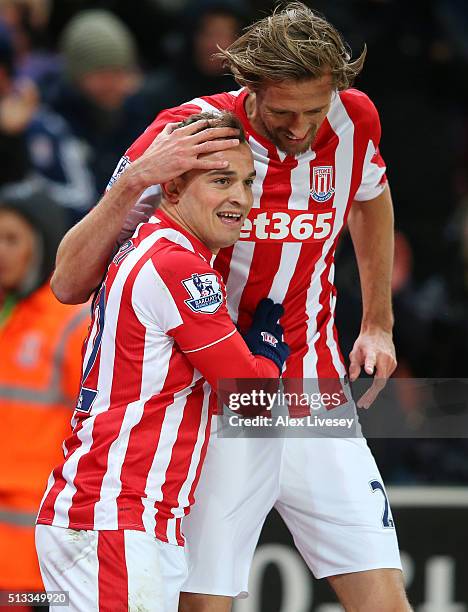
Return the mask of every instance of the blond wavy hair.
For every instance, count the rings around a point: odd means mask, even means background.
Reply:
[[[319,14],[314,12],[301,2],[290,2],[282,8],[278,6],[271,16],[262,19],[249,26],[241,36],[225,50],[220,49],[218,56],[224,57],[225,66],[229,67],[234,77],[239,84],[255,90],[263,83],[287,80],[301,80],[321,77],[330,70],[336,89],[341,90],[348,89],[362,69],[366,54],[366,46],[356,60],[351,61],[350,50],[337,30]]]

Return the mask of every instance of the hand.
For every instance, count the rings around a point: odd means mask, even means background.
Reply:
[[[161,184],[173,179],[193,169],[208,170],[227,168],[228,162],[222,158],[221,154],[215,158],[199,158],[204,154],[224,151],[239,145],[238,134],[238,130],[233,128],[209,128],[199,131],[203,127],[209,126],[209,120],[200,120],[178,129],[178,123],[169,123],[155,139],[142,156],[135,161],[126,173],[128,177],[132,176],[139,184],[142,190],[152,185]],[[229,139],[220,140],[218,139],[230,137]]]
[[[282,305],[274,302],[268,298],[264,298],[259,303],[254,314],[252,323],[250,327],[243,335],[244,340],[252,353],[266,357],[274,362],[278,367],[281,375],[283,365],[290,353],[290,350],[287,344],[283,342],[283,328],[278,322],[279,318],[284,315],[284,309]]]
[[[350,381],[353,382],[359,377],[362,366],[368,375],[374,375],[374,380],[372,385],[357,402],[358,407],[367,409],[374,402],[381,390],[385,387],[387,380],[395,370],[397,363],[395,353],[395,348],[393,343],[392,334],[380,329],[370,332],[362,332],[357,339],[350,354],[350,364],[349,373]]]

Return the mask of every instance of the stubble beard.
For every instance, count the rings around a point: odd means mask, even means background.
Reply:
[[[309,151],[317,133],[317,128],[311,127],[310,132],[305,142],[298,146],[288,146],[286,141],[287,139],[286,134],[281,138],[274,132],[270,130],[266,124],[262,120],[263,129],[269,140],[280,150],[288,155],[299,155]]]

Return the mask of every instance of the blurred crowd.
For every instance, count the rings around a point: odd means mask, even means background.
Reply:
[[[199,96],[238,88],[212,53],[236,40],[244,25],[270,11],[275,3],[258,0],[138,0],[138,7],[127,0],[0,0],[0,355],[0,588],[40,588],[32,539],[32,527],[46,479],[67,430],[79,382],[80,344],[86,330],[88,306],[63,306],[53,298],[48,284],[56,249],[62,235],[97,202],[124,151],[161,110]],[[366,66],[356,85],[370,95],[379,109],[383,128],[382,153],[388,164],[396,215],[395,265],[393,279],[396,343],[400,377],[465,377],[468,360],[468,21],[468,5],[462,0],[326,0],[309,2],[339,28],[355,54],[368,44]],[[468,478],[468,444],[464,439],[445,441],[418,440],[373,442],[373,447],[388,482],[467,482]],[[338,328],[344,353],[348,355],[359,328],[361,308],[357,273],[349,237],[344,236],[337,258]],[[32,551],[19,572],[8,552],[21,542]]]

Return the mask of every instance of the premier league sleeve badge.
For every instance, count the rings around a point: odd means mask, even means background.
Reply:
[[[220,284],[216,274],[212,273],[205,274],[192,274],[190,278],[181,281],[191,298],[184,300],[187,305],[193,312],[209,314],[215,313],[220,307],[223,301],[223,296]]]

